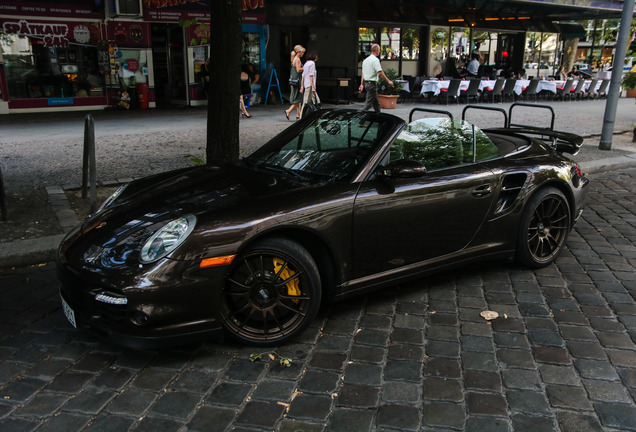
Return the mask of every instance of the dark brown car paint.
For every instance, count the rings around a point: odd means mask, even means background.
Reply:
[[[447,267],[490,258],[511,258],[514,254],[517,230],[525,202],[539,187],[551,183],[562,189],[570,201],[573,215],[578,215],[584,196],[584,186],[572,186],[571,162],[537,142],[516,155],[469,166],[431,172],[418,179],[379,178],[374,174],[389,146],[403,125],[397,120],[388,140],[370,157],[371,162],[357,174],[365,181],[311,186],[282,176],[248,169],[242,166],[197,168],[180,170],[174,178],[169,173],[133,183],[117,206],[86,221],[81,229],[75,229],[60,245],[58,263],[63,295],[78,315],[78,324],[127,346],[152,347],[219,335],[217,292],[224,282],[227,266],[199,269],[199,263],[202,258],[240,253],[254,241],[265,236],[274,235],[320,244],[328,255],[327,263],[333,265],[334,296],[342,298],[370,289],[388,285]],[[147,220],[148,225],[163,223],[186,213],[194,213],[198,218],[195,230],[185,243],[166,258],[150,264],[139,264],[138,255],[141,240],[132,240],[119,228],[120,236],[113,236],[112,226],[120,227],[132,220]],[[95,311],[93,294],[102,291],[127,294],[128,302],[125,319],[117,323],[107,322]],[[85,263],[83,256],[90,244],[126,249],[124,264],[110,268]],[[500,214],[493,214],[506,175],[525,175],[525,180],[513,202]],[[144,312],[148,319],[143,325],[132,323],[134,311]],[[226,192],[211,196],[209,192],[217,190]],[[294,133],[288,129],[281,136]]]

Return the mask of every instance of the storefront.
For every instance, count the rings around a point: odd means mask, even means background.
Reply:
[[[185,2],[176,2],[172,5],[162,2],[144,1],[143,6],[144,20],[150,24],[152,52],[152,80],[150,84],[157,106],[176,105],[207,105],[206,80],[206,68],[217,67],[222,59],[218,57],[209,43],[210,33],[210,7],[209,0]],[[243,0],[243,41],[242,54],[243,64],[251,63],[262,76],[266,66],[265,50],[267,35],[267,27],[265,23],[265,0]]]
[[[36,111],[113,108],[129,109],[173,105],[207,105],[204,78],[204,68],[209,58],[210,68],[220,63],[209,43],[210,0],[175,2],[144,0],[135,7],[136,1],[104,3],[93,0],[67,0],[62,3],[46,0],[30,3],[8,0],[0,4],[0,113]],[[266,67],[266,42],[269,30],[265,22],[265,0],[243,0],[243,62],[253,64],[262,77]]]
[[[105,106],[107,102],[104,70],[104,53],[101,46],[104,38],[104,29],[101,12],[93,10],[94,1],[78,1],[61,4],[53,1],[43,1],[28,4],[15,1],[5,1],[0,7],[0,98],[3,102],[0,106],[0,113],[12,110],[39,111],[60,107],[69,110]]]

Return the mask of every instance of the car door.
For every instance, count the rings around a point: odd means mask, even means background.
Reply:
[[[376,177],[362,183],[354,205],[353,228],[353,274],[355,279],[386,273],[387,277],[393,272],[405,266],[413,266],[440,261],[465,248],[478,231],[488,214],[494,200],[497,177],[488,169],[475,161],[475,148],[472,131],[457,135],[456,128],[437,130],[422,129],[420,134],[410,125],[391,146],[388,163],[397,160],[415,160],[431,168],[426,174],[415,178]]]

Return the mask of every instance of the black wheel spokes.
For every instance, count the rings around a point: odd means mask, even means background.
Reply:
[[[569,227],[569,219],[566,208],[561,200],[553,198],[545,200],[538,205],[529,224],[527,240],[529,250],[536,259],[542,260],[552,257],[559,249],[562,244]]]

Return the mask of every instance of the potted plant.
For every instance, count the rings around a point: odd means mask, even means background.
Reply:
[[[621,83],[621,87],[626,88],[626,97],[636,98],[636,72],[629,72],[625,74]]]
[[[378,95],[380,107],[386,109],[395,109],[399,95],[403,88],[402,82],[398,81],[400,79],[396,69],[389,68],[389,69],[384,70],[386,77],[393,82],[393,86],[391,86],[385,81],[381,79],[378,83]]]

